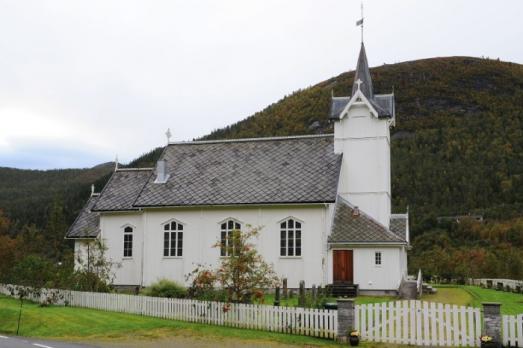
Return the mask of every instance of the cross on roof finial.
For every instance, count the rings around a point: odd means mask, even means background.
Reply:
[[[360,79],[357,79],[355,82],[357,85],[358,90],[360,90],[361,84],[364,82]]]
[[[168,128],[165,134],[167,138],[167,143],[169,144],[171,136],[172,136],[170,129],[171,128]]]

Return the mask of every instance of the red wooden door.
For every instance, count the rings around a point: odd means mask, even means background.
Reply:
[[[353,250],[333,250],[333,278],[334,282],[353,282]]]

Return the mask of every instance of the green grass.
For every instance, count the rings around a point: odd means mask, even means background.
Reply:
[[[47,307],[41,307],[33,303],[25,303],[23,309],[20,335],[52,339],[58,339],[79,341],[106,340],[162,339],[178,335],[183,336],[227,338],[242,340],[270,341],[279,343],[325,347],[339,347],[339,345],[329,340],[302,336],[298,336],[259,331],[198,324],[118,313],[79,308],[51,306]],[[16,324],[19,304],[17,300],[0,296],[0,333],[12,335],[16,332]]]
[[[24,304],[20,335],[54,339],[85,341],[98,340],[120,340],[163,339],[175,336],[230,338],[241,340],[260,340],[288,344],[324,347],[339,347],[339,345],[329,340],[259,331],[198,324],[118,313],[79,308],[53,306],[47,307],[40,307],[32,302]],[[502,313],[507,314],[514,314],[523,313],[523,295],[504,292],[470,286],[457,286],[455,287],[439,287],[437,295],[423,295],[423,300],[462,305],[481,307],[481,302],[498,302],[502,304]],[[18,300],[0,296],[0,333],[12,335],[16,332],[16,324],[19,304]],[[355,299],[358,304],[391,301],[394,297],[381,296],[379,297],[361,296]],[[366,343],[362,347],[385,347],[385,345]],[[266,300],[266,304],[272,304],[273,300],[269,295]],[[292,304],[298,301],[295,296],[287,303]]]
[[[523,313],[523,294],[519,294],[507,292],[488,289],[472,286],[463,286],[463,288],[472,298],[470,305],[477,307],[481,307],[481,302],[496,302],[501,303],[501,310],[503,314],[511,314],[511,315]]]
[[[362,304],[383,302],[392,301],[396,299],[395,297],[391,296],[359,296],[355,298],[356,304]],[[292,298],[285,299],[281,298],[280,304],[281,306],[298,307],[298,298],[295,294]],[[274,305],[274,294],[266,294],[264,300],[264,304],[269,305]],[[336,297],[328,297],[326,302],[336,303]]]
[[[481,308],[481,302],[498,302],[502,304],[501,310],[503,314],[518,314],[523,313],[523,295],[501,291],[499,291],[472,286],[446,285],[436,285],[438,292],[432,295],[426,294],[422,296],[422,300],[427,301],[452,304],[466,306],[471,306]],[[391,296],[359,296],[355,299],[357,304],[363,304],[394,301],[398,298]],[[287,300],[281,299],[281,305],[295,307],[298,303],[298,299],[296,295]],[[265,304],[272,305],[274,302],[274,296],[270,294],[265,296]],[[326,302],[336,302],[336,298],[330,297]]]

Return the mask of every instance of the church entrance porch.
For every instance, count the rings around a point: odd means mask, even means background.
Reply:
[[[331,295],[339,297],[353,297],[357,296],[358,290],[358,286],[353,283],[354,279],[353,258],[353,250],[333,250],[333,284],[330,285]]]

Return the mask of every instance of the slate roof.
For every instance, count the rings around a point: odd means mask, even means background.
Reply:
[[[378,114],[378,118],[384,118],[393,117],[395,112],[394,108],[395,106],[394,97],[391,93],[386,95],[375,95],[374,98],[369,100],[370,104],[372,105]],[[351,97],[333,97],[331,100],[330,118],[335,120],[340,118],[342,112],[350,101]]]
[[[359,88],[365,96],[369,99],[373,99],[373,90],[372,81],[368,64],[365,47],[362,41],[355,73],[354,80],[351,96],[354,96],[358,89],[356,81],[359,80],[362,82]]]
[[[74,222],[69,229],[66,235],[66,238],[94,238],[98,236],[99,230],[99,213],[93,212],[91,210],[98,200],[99,196],[91,196],[85,205],[82,209]]]
[[[328,239],[328,243],[406,243],[405,238],[402,238],[392,232],[383,225],[359,209],[359,214],[355,214],[355,207],[340,196],[338,196],[336,203],[331,233]]]
[[[398,236],[404,239],[406,239],[408,227],[408,215],[406,214],[392,214],[390,220],[390,230]]]
[[[134,203],[134,207],[170,206],[215,205],[335,202],[341,163],[341,155],[334,154],[333,134],[327,135],[229,140],[223,141],[207,141],[170,144],[165,150],[161,158],[166,161],[169,177],[166,183],[154,183],[154,174],[149,180]]]
[[[135,210],[138,208],[133,205],[140,192],[151,175],[153,171],[152,169],[118,169],[113,174],[100,195],[98,201],[93,208],[94,211],[124,211]]]

